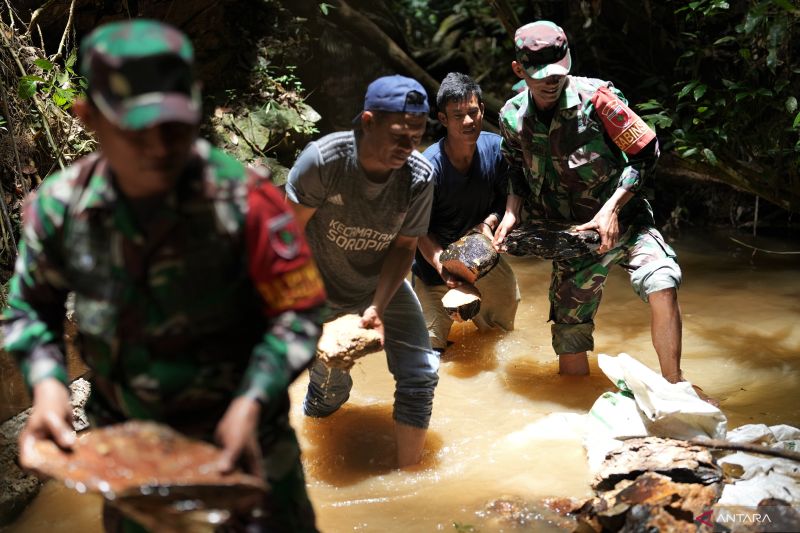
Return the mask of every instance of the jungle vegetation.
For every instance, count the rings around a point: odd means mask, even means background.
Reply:
[[[509,68],[513,55],[511,32],[520,24],[540,19],[554,20],[565,28],[571,41],[573,73],[612,80],[658,132],[662,145],[661,174],[689,181],[683,196],[675,192],[663,218],[686,219],[687,194],[697,196],[696,184],[711,181],[725,184],[741,199],[729,208],[731,225],[755,225],[756,198],[767,200],[761,211],[788,228],[800,206],[800,7],[792,0],[455,0],[234,0],[94,2],[90,0],[6,0],[0,13],[0,174],[0,282],[9,279],[18,241],[21,200],[51,172],[97,147],[92,138],[69,114],[70,105],[86,86],[76,71],[76,47],[81,37],[102,21],[140,16],[166,20],[187,31],[197,47],[198,71],[206,90],[204,134],[242,159],[279,168],[290,166],[299,149],[316,134],[347,128],[359,108],[367,82],[379,75],[397,72],[417,77],[434,96],[439,81],[450,71],[466,71],[481,83],[486,95],[488,128],[517,80]],[[716,197],[707,194],[702,202],[712,204]]]

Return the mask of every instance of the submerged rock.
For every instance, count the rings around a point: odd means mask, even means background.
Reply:
[[[504,245],[504,251],[510,255],[526,257],[530,256],[544,259],[559,260],[565,260],[589,254],[598,249],[600,245],[600,235],[594,231],[574,231],[574,225],[564,222],[545,220],[530,220],[523,223],[507,235]]]
[[[358,314],[347,314],[323,325],[323,332],[317,347],[317,356],[329,367],[334,368],[349,369],[354,365],[356,360],[364,356],[382,350],[380,334],[377,330],[362,328],[360,324],[361,318]]]

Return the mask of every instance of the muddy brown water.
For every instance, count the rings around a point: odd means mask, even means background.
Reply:
[[[470,324],[456,326],[451,335],[452,345],[443,360],[424,460],[417,468],[401,472],[393,469],[394,447],[391,417],[393,384],[382,354],[370,355],[352,369],[355,384],[350,401],[336,414],[325,420],[304,419],[299,406],[308,380],[304,376],[292,386],[292,419],[301,441],[310,493],[322,532],[365,531],[385,532],[456,531],[455,524],[485,531],[556,531],[560,528],[541,519],[523,528],[514,528],[481,515],[487,500],[515,494],[532,503],[551,496],[589,497],[589,476],[580,442],[563,436],[525,430],[530,424],[552,412],[586,412],[601,393],[612,388],[592,357],[592,375],[581,379],[556,376],[557,363],[551,352],[546,297],[551,264],[512,258],[523,296],[514,333],[478,334]],[[800,256],[756,255],[719,236],[686,236],[676,243],[685,278],[679,295],[684,318],[684,373],[721,402],[730,428],[754,422],[800,426]],[[659,366],[649,338],[649,309],[632,293],[624,271],[613,269],[597,319],[596,346],[598,353],[629,353],[656,370]],[[100,504],[97,498],[79,495],[50,483],[8,532],[100,532]],[[800,243],[759,240],[759,247],[800,250]]]

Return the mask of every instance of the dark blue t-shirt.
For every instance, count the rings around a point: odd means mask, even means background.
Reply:
[[[495,133],[481,132],[477,142],[476,150],[470,167],[466,175],[461,174],[451,163],[444,149],[444,138],[429,147],[423,154],[433,165],[434,196],[428,234],[432,234],[444,248],[461,237],[490,214],[495,212],[500,219],[504,212],[507,193],[507,164],[500,151],[501,137]],[[436,285],[444,283],[434,267],[429,264],[417,249],[412,272],[428,285]]]

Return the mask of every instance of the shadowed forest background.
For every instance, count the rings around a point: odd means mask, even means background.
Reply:
[[[551,19],[564,27],[570,39],[574,74],[612,80],[657,131],[663,148],[656,181],[656,217],[667,234],[674,236],[685,226],[728,225],[748,232],[794,234],[800,202],[800,67],[798,63],[800,8],[791,0],[668,0],[657,2],[646,0],[429,0],[241,0],[13,1],[5,0],[0,15],[2,85],[0,115],[0,175],[2,179],[0,279],[4,285],[11,274],[19,235],[20,208],[24,195],[59,167],[96,148],[94,141],[69,114],[69,107],[85,86],[77,71],[76,50],[82,36],[102,22],[129,17],[148,17],[167,21],[187,31],[196,46],[198,72],[205,89],[204,135],[241,159],[272,166],[279,181],[305,143],[323,133],[349,128],[369,81],[382,74],[401,73],[420,79],[433,100],[440,80],[451,70],[468,73],[483,85],[488,129],[493,127],[501,104],[513,94],[513,45],[510,33],[518,25],[540,19]],[[433,140],[442,133],[432,117],[428,131]]]

